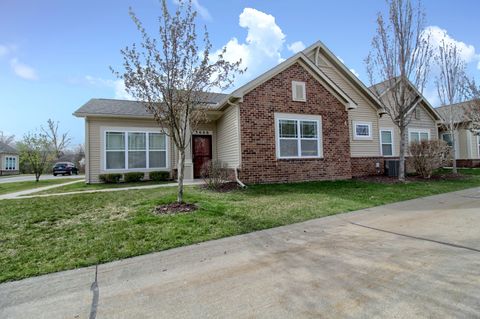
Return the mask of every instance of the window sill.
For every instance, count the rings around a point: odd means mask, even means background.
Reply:
[[[353,137],[353,140],[358,141],[371,141],[374,139],[371,137],[366,137],[357,136]]]
[[[318,156],[316,157],[279,157],[281,158],[277,157],[276,160],[279,161],[305,161],[316,160],[322,160],[325,158],[323,157]]]

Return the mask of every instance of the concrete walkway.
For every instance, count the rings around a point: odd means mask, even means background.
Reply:
[[[0,284],[0,318],[267,318],[479,318],[480,311],[480,188],[467,190],[408,201],[309,221],[301,223],[213,241],[100,265],[7,283]]]
[[[2,195],[0,195],[0,200],[5,199],[17,199],[36,198],[56,196],[60,196],[89,193],[110,192],[132,190],[151,189],[155,188],[170,187],[174,187],[179,184],[175,182],[170,183],[154,185],[138,186],[125,187],[90,190],[76,191],[61,193],[41,194],[35,195],[35,193],[61,186],[72,184],[79,182],[85,182],[82,180],[80,181],[70,182],[62,184],[54,185],[40,188]],[[185,186],[198,185],[204,184],[204,180],[187,180],[183,182]]]
[[[58,184],[41,187],[26,190],[0,195],[0,200],[9,199],[22,198],[26,198],[31,197],[33,196],[23,196],[43,191],[48,190],[59,187],[77,183],[82,182],[84,182],[84,180],[77,180],[75,181]]]
[[[14,175],[4,176],[0,177],[0,182],[1,184],[6,183],[18,182],[29,181],[35,181],[35,175],[29,174],[23,174],[19,175]],[[45,174],[41,176],[41,180],[45,180],[66,179],[70,179],[83,178],[86,176],[82,175],[71,175],[61,176],[63,175],[54,176],[49,174]]]

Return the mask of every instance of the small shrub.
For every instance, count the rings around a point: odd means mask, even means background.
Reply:
[[[144,177],[144,173],[142,172],[129,172],[124,174],[124,182],[128,183],[137,182],[141,181]]]
[[[110,174],[101,174],[99,175],[99,179],[103,182],[108,184],[111,183],[119,183],[122,177],[122,174],[112,173]]]
[[[428,141],[411,142],[409,149],[411,155],[412,163],[414,167],[416,172],[424,178],[430,178],[434,170],[439,168],[443,166],[448,162],[450,149],[445,141],[437,140]]]
[[[155,181],[166,181],[170,179],[170,173],[165,171],[152,171],[154,172],[150,172],[149,175],[150,180]]]
[[[212,160],[207,163],[202,167],[201,171],[201,175],[207,186],[207,188],[214,190],[218,190],[221,188],[222,184],[226,182],[228,178],[227,165],[220,161],[216,160]]]

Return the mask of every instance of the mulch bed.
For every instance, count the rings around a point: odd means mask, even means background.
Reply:
[[[172,203],[168,204],[162,205],[155,207],[154,212],[155,214],[162,215],[166,215],[182,213],[189,213],[194,211],[198,209],[198,208],[195,204],[185,203]]]
[[[229,192],[242,189],[236,182],[228,182],[221,184],[219,188],[215,189],[212,189],[210,188],[206,185],[204,185],[200,186],[204,189],[222,193]]]
[[[440,174],[438,175],[434,175],[429,179],[425,179],[420,176],[416,175],[406,176],[406,182],[413,182],[417,181],[422,182],[434,181],[445,180],[460,180],[465,179],[468,177],[460,174]],[[357,177],[354,179],[362,181],[380,183],[389,184],[393,184],[400,183],[397,177],[391,177],[383,175],[374,175],[370,176],[365,176]]]

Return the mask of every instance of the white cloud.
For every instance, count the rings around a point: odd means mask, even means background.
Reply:
[[[7,54],[9,51],[7,47],[8,46],[2,45],[0,45],[0,57],[7,55]]]
[[[134,100],[134,98],[126,92],[124,81],[120,79],[115,80],[99,78],[88,75],[86,77],[85,75],[85,80],[88,84],[99,87],[108,87],[112,89],[113,89],[114,97],[115,99]]]
[[[457,49],[461,57],[466,63],[477,62],[477,68],[480,69],[480,55],[476,53],[475,47],[473,45],[469,45],[461,41],[457,41],[448,34],[447,30],[441,28],[437,26],[430,26],[425,28],[424,32],[430,36],[430,42],[434,47],[438,47],[443,41],[449,45],[454,45]]]
[[[297,53],[305,49],[306,48],[305,44],[301,41],[296,41],[287,46],[288,50],[289,50],[294,53]]]
[[[37,80],[38,78],[37,74],[34,68],[31,67],[23,63],[19,62],[17,58],[12,58],[10,61],[10,65],[15,74],[20,77],[27,80]]]
[[[425,88],[423,92],[423,95],[428,102],[433,106],[436,107],[440,106],[441,103],[439,97],[438,98],[438,93],[435,87],[434,86],[430,86],[426,88]]]
[[[352,68],[350,69],[349,69],[358,79],[359,77],[360,76],[358,72],[354,71],[356,70]]]
[[[273,16],[252,8],[245,8],[239,17],[239,25],[243,28],[247,29],[247,35],[245,41],[241,42],[236,38],[230,39],[225,46],[227,51],[224,57],[227,61],[235,62],[242,58],[242,68],[247,68],[247,71],[242,75],[238,77],[236,83],[244,82],[250,78],[259,74],[263,71],[283,61],[281,54],[285,40],[285,35],[277,24]],[[222,50],[218,50],[213,56],[218,55]]]
[[[211,16],[207,8],[206,8],[200,4],[198,0],[192,0],[192,5],[193,5],[195,9],[202,18],[209,21],[211,20]]]
[[[192,0],[192,5],[193,7],[200,17],[201,17],[205,20],[210,21],[212,18],[208,9],[200,4],[198,0]],[[173,0],[174,4],[179,5],[181,1],[177,0]]]
[[[360,77],[359,73],[354,69],[352,68],[348,69],[358,78]],[[337,58],[340,62],[346,66],[345,62],[341,57],[337,56]]]

